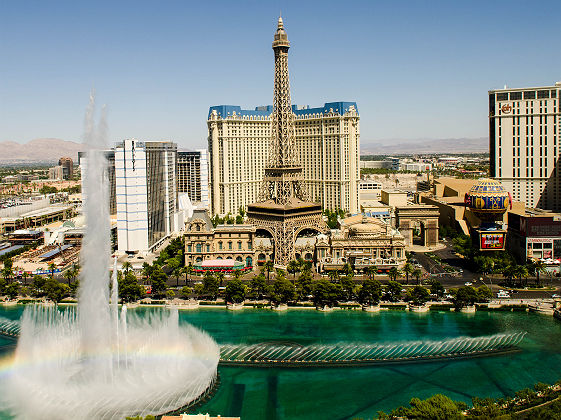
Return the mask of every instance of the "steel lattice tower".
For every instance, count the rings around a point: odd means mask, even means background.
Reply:
[[[304,229],[312,229],[325,232],[326,226],[323,220],[320,204],[307,201],[302,179],[302,169],[295,157],[295,142],[294,115],[291,104],[288,65],[288,52],[290,45],[283,24],[282,18],[279,17],[277,29],[272,46],[274,52],[275,66],[272,137],[269,164],[265,169],[264,178],[257,203],[248,206],[248,222],[260,229],[269,230],[274,242],[274,263],[280,265],[286,266],[289,261],[295,258],[295,243],[298,233]]]

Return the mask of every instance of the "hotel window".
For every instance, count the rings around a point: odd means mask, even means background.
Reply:
[[[187,249],[189,253],[192,252],[192,246],[190,243],[187,247]]]
[[[238,250],[241,250],[242,248],[242,242],[240,241],[238,241]]]
[[[196,252],[198,253],[202,252],[202,245],[200,244],[196,244]]]
[[[230,240],[228,243],[228,249],[230,250],[234,249],[232,247],[232,243]]]

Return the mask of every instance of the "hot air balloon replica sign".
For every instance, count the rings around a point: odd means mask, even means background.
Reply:
[[[473,185],[469,191],[465,194],[465,204],[481,221],[480,226],[472,229],[472,238],[477,242],[476,246],[482,251],[504,250],[506,241],[506,231],[498,221],[503,219],[503,214],[510,208],[512,208],[512,201],[510,193],[504,189],[503,185],[498,181],[491,179],[481,179]]]

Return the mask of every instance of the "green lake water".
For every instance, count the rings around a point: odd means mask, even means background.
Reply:
[[[469,402],[473,396],[494,397],[513,395],[515,391],[539,382],[553,383],[561,378],[561,322],[550,317],[524,312],[479,312],[475,314],[464,314],[451,312],[432,312],[421,314],[399,311],[383,311],[379,313],[366,313],[359,311],[337,311],[323,313],[312,310],[291,310],[284,312],[247,309],[240,311],[228,311],[217,307],[192,311],[180,311],[180,321],[190,323],[206,331],[219,343],[256,343],[266,341],[291,341],[303,344],[344,342],[391,343],[416,340],[438,340],[464,336],[475,337],[504,332],[526,331],[527,335],[519,346],[519,352],[473,358],[371,366],[328,368],[283,368],[219,367],[220,386],[212,399],[195,411],[224,416],[239,416],[243,419],[331,419],[373,418],[379,410],[388,411],[399,405],[406,404],[413,397],[425,398],[437,393],[443,393],[454,399]],[[20,316],[22,308],[0,309],[0,316],[16,319]],[[15,341],[0,337],[0,350],[5,354],[13,350]],[[158,309],[140,308],[129,312],[139,314]]]

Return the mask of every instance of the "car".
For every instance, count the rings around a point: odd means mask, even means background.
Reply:
[[[415,267],[416,268],[421,269],[422,267],[422,265],[418,263],[414,265]]]
[[[561,298],[561,295],[557,294],[554,294],[550,297],[555,298]]]
[[[471,282],[465,282],[465,284],[464,282],[465,286],[471,286],[474,284]]]

